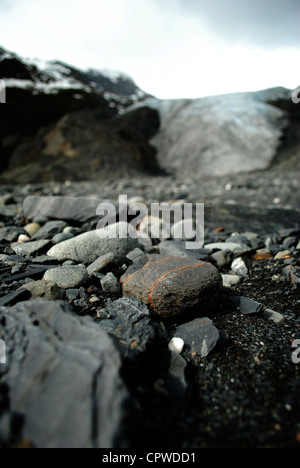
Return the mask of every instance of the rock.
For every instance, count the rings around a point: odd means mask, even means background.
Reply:
[[[138,246],[138,240],[130,237],[125,237],[128,230],[128,224],[121,222],[106,227],[100,230],[94,230],[79,235],[72,239],[63,242],[54,246],[48,251],[48,255],[55,258],[60,261],[65,260],[71,260],[86,264],[91,264],[99,257],[110,252],[114,252],[115,256],[115,264],[118,265],[126,262],[126,254]],[[104,232],[106,238],[100,238],[98,234],[100,231]],[[116,233],[120,237],[115,237]]]
[[[225,251],[232,252],[236,255],[241,255],[250,251],[250,247],[244,244],[241,244],[233,242],[218,242],[214,243],[210,243],[205,245],[204,248],[211,252],[215,250],[220,250]]]
[[[145,265],[139,264],[132,265],[120,279],[122,286],[123,295],[137,298],[149,307],[153,314],[166,318],[189,315],[191,313],[202,314],[218,301],[218,295],[222,286],[222,277],[216,268],[211,264],[190,258],[179,258],[167,257],[160,255],[148,255],[148,261]]]
[[[296,246],[297,242],[297,237],[295,236],[292,236],[285,238],[283,242],[282,241],[282,245],[285,249],[289,249],[295,246]]]
[[[252,257],[253,259],[258,260],[267,260],[271,258],[273,258],[273,256],[269,249],[265,248],[263,249],[257,249],[255,254]]]
[[[79,197],[65,196],[47,196],[43,197],[37,196],[29,196],[24,199],[23,206],[23,214],[29,219],[33,219],[39,216],[45,216],[51,219],[54,219],[68,221],[73,221],[81,223],[87,222],[93,219],[100,219],[96,215],[96,211],[99,204],[104,200],[96,197]]]
[[[34,281],[23,285],[20,289],[26,289],[30,294],[30,299],[43,298],[50,300],[59,300],[63,299],[62,293],[54,281],[38,280],[40,281]]]
[[[34,254],[46,249],[49,245],[51,243],[50,240],[44,239],[46,240],[39,240],[27,242],[19,243],[12,243],[11,247],[17,255],[26,256],[30,257]]]
[[[226,251],[219,250],[221,251],[214,252],[211,256],[212,258],[216,263],[219,268],[221,268],[227,264],[227,258]]]
[[[41,229],[41,225],[39,223],[34,222],[27,224],[24,228],[24,229],[30,237],[32,237]]]
[[[50,221],[48,222],[32,236],[32,240],[51,239],[57,234],[62,232],[65,226],[66,228],[66,223],[67,222],[58,220],[56,221]]]
[[[82,265],[75,265],[73,266],[65,266],[53,268],[45,272],[43,279],[47,281],[52,281],[57,284],[58,287],[66,289],[76,288],[85,284],[88,278],[86,268]]]
[[[285,317],[281,314],[280,313],[268,308],[266,308],[263,312],[263,316],[268,319],[274,322],[279,324],[283,322],[285,319]]]
[[[171,235],[170,228],[169,224],[162,219],[158,217],[151,215],[146,215],[141,221],[139,227],[139,232],[145,236],[147,236],[151,239],[169,239]]]
[[[279,252],[275,255],[274,260],[281,260],[287,257],[289,257],[291,252],[288,250],[284,250]]]
[[[99,326],[118,340],[118,346],[124,358],[134,362],[137,356],[144,354],[155,339],[155,330],[150,318],[149,312],[146,306],[142,304],[138,299],[123,297],[113,302],[107,307],[101,310],[101,318]]]
[[[128,400],[128,395],[120,375],[121,362],[118,353],[106,332],[89,318],[75,316],[65,303],[39,299],[20,303],[13,307],[0,309],[0,320],[2,324],[1,338],[6,342],[8,359],[6,366],[0,366],[1,380],[7,384],[10,390],[10,408],[24,415],[24,423],[23,432],[25,437],[32,441],[36,448],[113,448],[126,446],[125,420],[126,416],[125,404]]]
[[[136,248],[130,252],[125,257],[133,263],[137,263],[141,261],[147,261],[147,257],[144,251],[139,248]]]
[[[0,306],[11,306],[21,301],[28,299],[29,295],[28,291],[27,291],[23,288],[5,295],[0,298]]]
[[[176,240],[189,241],[194,241],[196,238],[196,228],[197,226],[195,221],[190,219],[184,219],[182,220],[177,222],[172,226],[171,231],[171,235],[172,239]],[[193,232],[193,236],[189,237],[186,233],[190,233],[191,229]]]
[[[0,228],[0,241],[6,241],[11,243],[17,241],[19,236],[22,235],[26,235],[26,231],[22,228],[20,228],[13,226],[8,226],[6,227]]]
[[[178,326],[170,333],[174,337],[180,338],[184,341],[186,348],[185,348],[188,353],[193,356],[205,357],[213,350],[217,343],[220,337],[220,334],[218,330],[210,319],[206,317],[201,318],[197,318],[191,321]]]
[[[225,242],[230,243],[236,243],[241,245],[245,245],[249,247],[251,246],[251,242],[249,240],[247,236],[240,234],[236,233],[232,233],[229,237],[225,239]]]
[[[228,288],[230,288],[235,285],[239,284],[241,280],[241,276],[237,275],[227,274],[222,274],[223,286],[223,287]]]
[[[20,234],[17,241],[18,243],[30,241],[30,239],[27,235],[21,234]]]
[[[186,379],[185,372],[186,372],[187,364],[186,360],[177,353],[171,351],[170,366],[166,378],[166,386],[169,393],[173,398],[178,399],[178,398],[182,399],[186,394],[188,386]]]
[[[228,301],[233,305],[239,310],[241,314],[246,315],[259,314],[263,312],[265,308],[262,304],[247,297],[239,296],[228,296],[225,301]]]
[[[295,267],[292,265],[288,265],[283,268],[282,273],[283,277],[287,280],[286,281],[290,282],[294,284],[300,284],[300,269],[299,267]]]
[[[115,260],[115,256],[113,252],[108,252],[107,254],[103,255],[95,260],[92,264],[87,267],[87,271],[89,276],[96,272],[99,272],[105,268],[111,266],[109,265],[113,265]]]
[[[173,257],[184,257],[193,258],[201,260],[208,260],[209,254],[208,250],[203,248],[197,249],[186,249],[186,243],[182,241],[168,240],[162,241],[159,245],[159,250],[162,255]]]
[[[73,234],[64,232],[63,232],[56,234],[52,239],[52,243],[55,244],[61,243],[62,242],[73,238],[74,236]]]
[[[121,294],[121,287],[118,279],[112,272],[108,272],[100,281],[102,288],[105,293],[113,295],[117,295]]]
[[[240,276],[245,277],[248,275],[248,269],[246,264],[244,260],[240,257],[234,259],[231,265],[231,268],[233,272]]]

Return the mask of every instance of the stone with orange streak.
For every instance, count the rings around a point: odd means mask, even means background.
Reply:
[[[219,299],[219,295],[222,289],[222,277],[218,270],[210,263],[191,258],[181,257],[168,257],[161,255],[148,255],[148,262],[137,264],[130,266],[121,278],[122,290],[124,296],[133,297],[139,299],[148,307],[152,314],[166,319],[176,317],[203,316],[208,310],[216,305]]]

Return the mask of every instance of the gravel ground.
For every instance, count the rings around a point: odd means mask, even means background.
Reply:
[[[185,399],[170,398],[149,382],[130,381],[131,376],[123,374],[139,409],[136,424],[141,429],[134,432],[131,444],[132,448],[152,448],[158,446],[163,449],[206,448],[251,448],[300,448],[300,365],[292,361],[292,341],[300,338],[300,294],[299,283],[282,279],[282,268],[290,264],[288,258],[275,262],[273,258],[257,261],[247,256],[249,275],[238,284],[227,290],[218,308],[212,311],[210,317],[221,332],[221,339],[218,345],[206,358],[195,358],[188,353],[182,352],[188,364],[187,371],[188,393]],[[280,230],[298,226],[296,237],[299,243],[299,219],[300,209],[299,172],[273,169],[269,171],[201,180],[187,179],[178,180],[171,177],[145,178],[137,180],[108,181],[100,186],[88,182],[77,184],[54,184],[19,187],[1,187],[0,196],[9,193],[18,201],[31,194],[50,195],[95,195],[116,200],[120,193],[130,196],[141,196],[147,201],[177,201],[204,202],[206,210],[206,230],[208,234],[219,228],[220,236],[226,237],[239,228],[242,233],[249,230],[255,231],[264,239],[271,238],[280,244],[288,235],[278,234]],[[227,300],[231,295],[248,297],[281,314],[284,320],[277,324],[261,314],[244,315]],[[291,264],[297,269],[300,265],[300,251],[293,249]],[[221,272],[227,273],[228,267]]]

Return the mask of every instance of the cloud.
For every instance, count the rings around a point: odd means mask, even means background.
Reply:
[[[299,86],[300,65],[298,59],[300,41],[297,22],[298,0],[108,0],[53,0],[49,2],[37,0],[0,0],[1,21],[0,44],[22,56],[61,60],[82,68],[104,68],[122,71],[132,76],[139,86],[148,92],[162,98],[199,97],[206,95],[260,89],[280,85],[292,88]]]
[[[172,11],[172,5],[176,4],[180,11],[184,15],[200,18],[206,22],[210,29],[216,34],[228,41],[241,41],[253,45],[265,46],[269,47],[300,46],[300,30],[299,26],[300,14],[300,4],[299,0],[197,0],[164,0],[164,4]]]

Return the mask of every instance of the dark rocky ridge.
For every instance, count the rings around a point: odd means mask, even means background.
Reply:
[[[106,178],[111,174],[120,177],[128,171],[136,173],[158,172],[154,148],[147,142],[159,129],[159,118],[155,111],[145,108],[130,113],[122,118],[120,112],[133,103],[146,98],[147,94],[140,90],[131,79],[120,74],[110,77],[95,70],[82,71],[61,62],[49,62],[43,71],[40,64],[32,63],[0,48],[0,76],[6,83],[6,104],[0,107],[0,139],[1,161],[0,170],[5,170],[1,180],[17,184],[53,180],[89,180],[97,177]],[[115,166],[119,172],[115,174]]]

